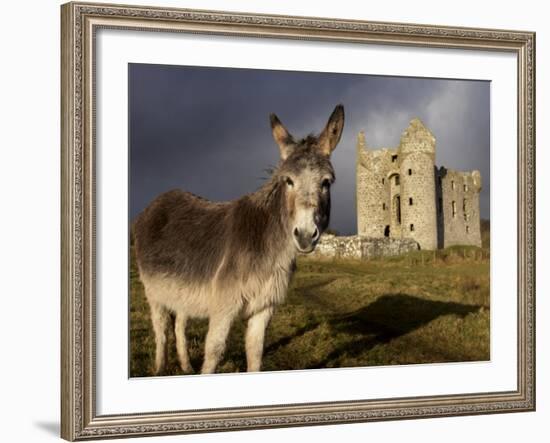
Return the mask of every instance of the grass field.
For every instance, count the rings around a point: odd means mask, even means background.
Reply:
[[[263,365],[265,371],[317,368],[365,366],[488,360],[490,319],[489,260],[478,248],[454,248],[436,253],[420,251],[405,256],[368,262],[301,258],[285,304],[278,307],[267,331]],[[132,258],[130,308],[130,376],[152,376],[154,357],[154,337],[149,316],[149,310],[135,264]],[[217,372],[237,372],[246,370],[243,334],[245,325],[243,320],[234,323],[224,357]],[[188,325],[187,332],[191,362],[196,371],[201,368],[204,342],[208,324],[206,320],[193,320]],[[176,355],[174,334],[170,331],[168,346],[168,374],[181,374]]]

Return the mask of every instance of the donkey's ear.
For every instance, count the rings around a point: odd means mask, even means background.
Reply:
[[[326,126],[319,137],[319,148],[322,154],[329,156],[336,147],[341,137],[343,130],[345,117],[343,105],[339,104],[335,108],[330,117]]]
[[[289,156],[295,144],[295,142],[292,136],[283,125],[275,114],[270,114],[270,119],[273,137],[278,146],[279,146],[281,159],[284,160]]]

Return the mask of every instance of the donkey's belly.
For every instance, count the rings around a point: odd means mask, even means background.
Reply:
[[[287,272],[276,272],[261,279],[250,278],[243,282],[209,282],[205,284],[191,284],[172,276],[162,275],[142,275],[141,279],[144,286],[147,299],[151,303],[158,303],[173,312],[180,312],[189,317],[208,318],[222,312],[231,312],[244,311],[245,315],[249,316],[266,308],[281,303],[285,298],[288,286],[289,276]]]
[[[190,317],[205,318],[210,316],[215,308],[214,298],[211,289],[204,285],[189,284],[182,280],[169,276],[159,275],[157,276],[142,276],[141,279],[144,285],[147,299],[151,303],[157,303],[174,312],[181,312]]]

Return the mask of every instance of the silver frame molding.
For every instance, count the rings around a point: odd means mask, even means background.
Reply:
[[[62,152],[61,201],[62,272],[61,281],[61,436],[70,441],[102,438],[267,428],[526,411],[535,411],[535,34],[530,32],[312,18],[85,3],[73,2],[61,6],[61,128]],[[517,55],[518,83],[518,125],[517,144],[518,166],[518,349],[518,378],[516,391],[455,395],[249,407],[98,416],[95,407],[95,166],[95,93],[94,57],[95,33],[99,28],[292,39],[297,39],[446,48],[455,48],[510,52]]]

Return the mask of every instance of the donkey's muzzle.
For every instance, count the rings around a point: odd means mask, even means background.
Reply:
[[[296,246],[299,251],[305,253],[309,253],[313,251],[319,239],[320,235],[319,229],[316,226],[313,231],[305,230],[301,230],[297,228],[294,228],[293,233]]]

